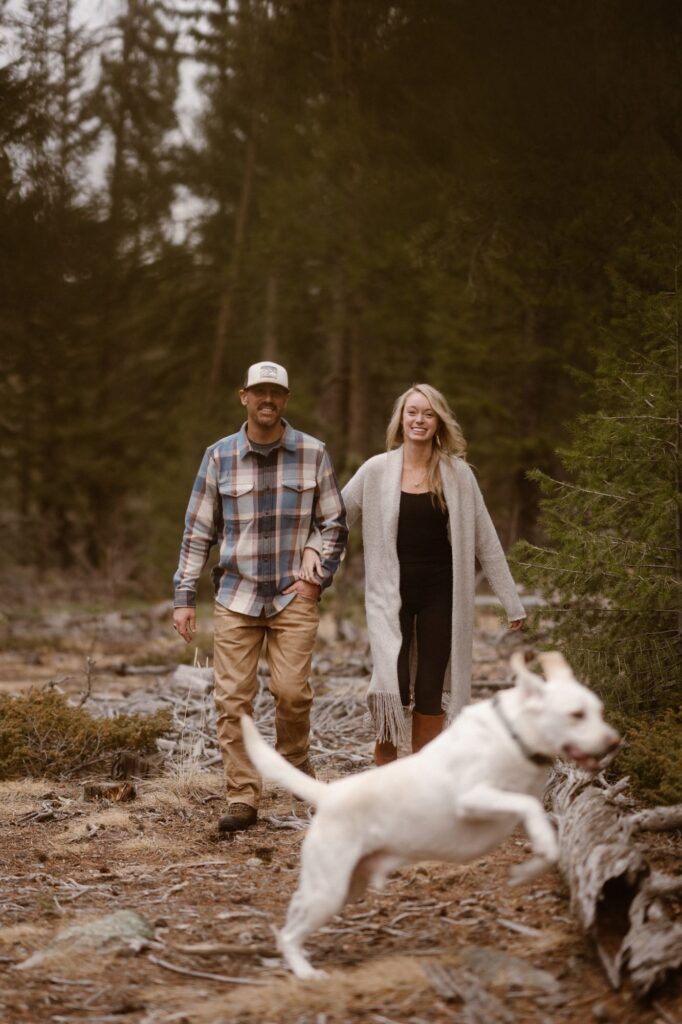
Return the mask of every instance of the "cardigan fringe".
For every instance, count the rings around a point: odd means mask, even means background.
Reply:
[[[411,738],[411,725],[414,708],[412,703],[408,709],[390,693],[368,693],[367,700],[370,720],[378,741],[390,741],[397,747],[404,743],[409,745]],[[450,725],[461,709],[456,702],[451,700],[451,694],[445,690],[442,696],[441,705],[446,717],[446,724]]]
[[[409,738],[409,732],[406,715],[406,710],[403,706],[399,696],[385,692],[369,692],[367,696],[367,703],[378,741],[391,741],[396,747],[402,742],[406,742]]]

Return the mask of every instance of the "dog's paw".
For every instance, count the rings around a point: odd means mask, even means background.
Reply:
[[[531,846],[532,852],[535,857],[551,863],[556,863],[559,858],[559,846],[556,834],[553,829],[548,828],[538,832],[534,832],[531,837]]]
[[[554,866],[555,860],[546,858],[542,856],[534,856],[528,860],[513,867],[510,873],[509,880],[509,884],[513,886],[517,886],[530,881],[538,877],[550,869]]]
[[[321,982],[329,978],[329,973],[323,970],[315,968],[311,965],[297,967],[295,971],[296,976],[299,980],[308,981]]]

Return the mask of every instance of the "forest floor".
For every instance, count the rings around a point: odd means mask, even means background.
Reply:
[[[4,636],[0,653],[0,691],[16,694],[51,682],[75,697],[84,690],[86,657],[94,661],[88,707],[98,714],[171,705],[180,724],[203,704],[200,724],[166,744],[167,763],[160,773],[134,782],[136,797],[128,802],[85,799],[84,783],[107,780],[106,770],[65,781],[32,779],[0,782],[0,1019],[6,1024],[117,1022],[130,1024],[218,1024],[241,1021],[268,1024],[426,1024],[526,1024],[682,1024],[681,988],[673,982],[643,1003],[626,988],[613,992],[592,947],[571,918],[567,891],[557,871],[519,889],[506,884],[511,866],[528,856],[524,835],[516,834],[500,849],[471,865],[423,864],[396,872],[383,891],[350,905],[307,943],[314,964],[330,972],[326,982],[302,983],[284,971],[274,946],[272,927],[280,924],[296,883],[299,849],[310,816],[307,806],[271,786],[266,791],[256,828],[219,840],[215,825],[225,806],[212,732],[210,693],[184,698],[169,674],[125,675],[130,666],[167,665],[186,657],[171,629],[167,607],[120,612],[32,611],[0,620]],[[320,778],[329,779],[370,766],[372,738],[362,710],[369,654],[362,629],[347,622],[340,641],[330,615],[324,618],[314,663],[317,714],[313,734],[313,754]],[[502,635],[495,616],[480,612],[475,641],[475,698],[508,679],[508,655],[517,638]],[[143,915],[143,935],[100,947],[87,924],[124,909]],[[679,834],[642,837],[654,861],[669,868],[680,852]],[[69,925],[84,926],[83,934],[53,945],[34,967],[19,967]],[[257,707],[266,735],[272,721],[265,685]],[[197,637],[202,659],[210,650],[210,634]]]

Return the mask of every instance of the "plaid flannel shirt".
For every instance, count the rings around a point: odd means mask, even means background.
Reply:
[[[249,442],[245,423],[239,432],[222,439],[206,450],[192,492],[187,510],[178,568],[174,578],[174,607],[195,607],[197,583],[213,544],[220,542],[220,558],[213,572],[217,601],[228,609],[245,614],[271,616],[282,610],[296,595],[281,593],[294,582],[310,532],[317,528],[322,537],[322,588],[330,584],[343,552],[348,534],[345,510],[331,461],[323,442],[294,429],[283,420],[285,429],[279,445],[267,456],[257,453]]]

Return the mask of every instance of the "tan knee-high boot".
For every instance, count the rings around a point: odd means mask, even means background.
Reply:
[[[377,740],[375,745],[374,756],[374,762],[377,767],[391,762],[397,760],[397,747],[389,740]]]
[[[414,711],[412,721],[412,753],[416,752],[420,750],[429,742],[441,733],[445,720],[445,712],[435,715],[424,715]]]

